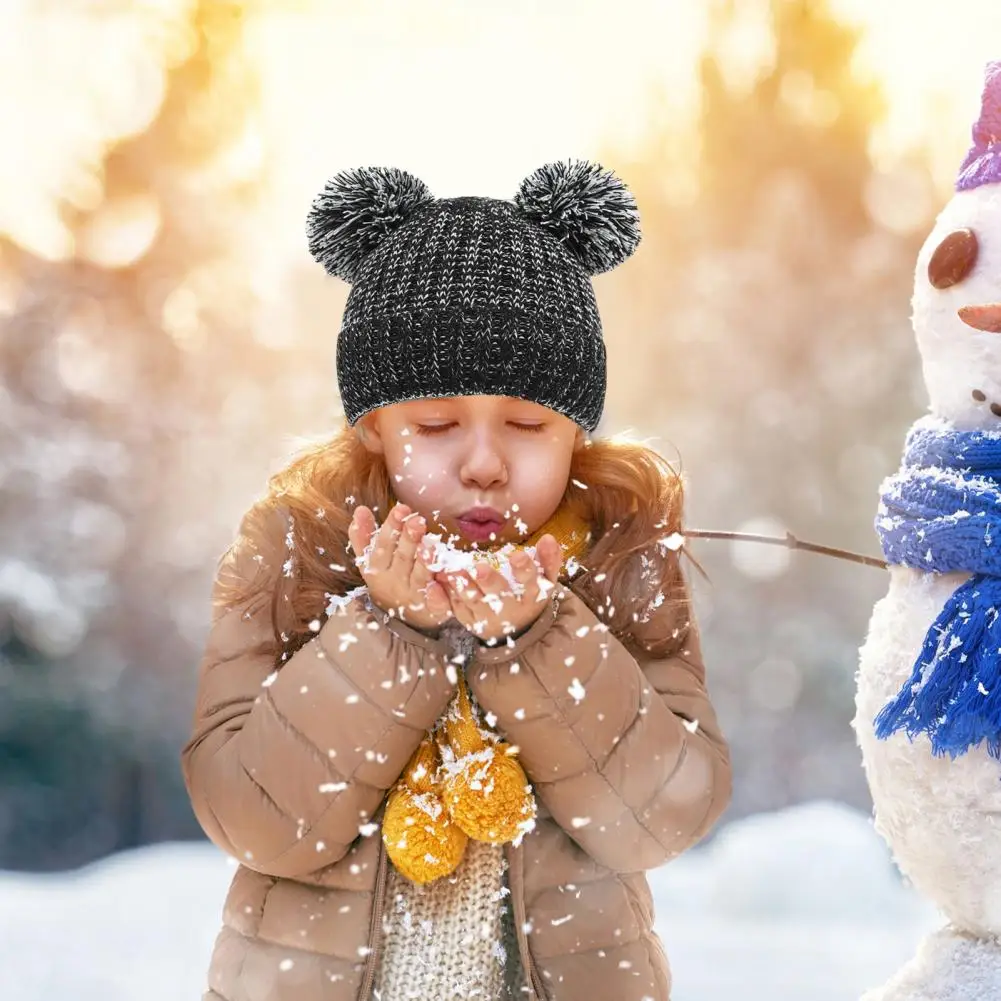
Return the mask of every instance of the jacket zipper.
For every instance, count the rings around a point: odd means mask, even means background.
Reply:
[[[373,908],[370,926],[368,963],[359,994],[359,1001],[370,1001],[381,948],[382,934],[381,924],[387,879],[388,857],[380,832],[379,840],[380,846],[376,880],[374,891]]]
[[[509,842],[505,847],[507,851],[509,878],[516,934],[523,967],[527,974],[532,997],[538,1001],[549,1001],[549,996],[544,986],[531,953],[525,927],[527,919],[524,892],[524,864],[521,844],[517,846]]]

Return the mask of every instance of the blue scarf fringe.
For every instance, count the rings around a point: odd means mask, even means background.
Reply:
[[[876,526],[887,562],[935,573],[962,571],[974,574],[953,593],[929,630],[908,681],[876,717],[875,735],[882,740],[903,729],[911,739],[923,733],[929,737],[934,755],[957,757],[983,742],[991,756],[1001,761],[1001,546],[994,543],[1001,538],[1001,434],[980,431],[962,432],[928,416],[917,422],[908,434],[901,470],[883,484]]]

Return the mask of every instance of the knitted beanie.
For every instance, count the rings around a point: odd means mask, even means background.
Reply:
[[[961,166],[955,185],[957,191],[969,190],[981,185],[1001,182],[1001,61],[991,61],[986,64],[980,114],[972,129],[972,144]]]
[[[329,273],[352,283],[337,344],[337,374],[344,411],[350,426],[369,410],[407,400],[465,395],[505,395],[534,401],[563,414],[590,433],[600,422],[606,390],[606,353],[591,276],[610,270],[628,258],[641,241],[635,198],[615,175],[592,162],[572,161],[544,165],[524,180],[512,201],[479,197],[435,198],[423,182],[398,168],[360,168],[335,175],[315,199],[306,222],[310,251]]]

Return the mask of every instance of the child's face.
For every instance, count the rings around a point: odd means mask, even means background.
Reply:
[[[568,418],[540,404],[513,397],[482,395],[420,399],[379,408],[364,415],[355,426],[368,450],[383,455],[397,499],[426,517],[429,532],[460,536],[467,545],[472,541],[463,531],[457,519],[475,505],[495,508],[506,520],[494,539],[476,540],[480,547],[523,541],[555,512],[565,492],[573,453],[585,444],[584,430]]]

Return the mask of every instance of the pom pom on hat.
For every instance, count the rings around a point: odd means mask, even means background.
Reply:
[[[514,199],[521,212],[556,237],[591,276],[608,271],[622,263],[635,251],[641,239],[638,210],[634,196],[619,178],[597,164],[580,160],[545,164],[523,180]]]
[[[368,167],[345,171],[330,179],[314,200],[307,218],[307,238],[311,254],[330,274],[350,282],[354,281],[365,258],[422,205],[435,200],[427,185],[408,172],[392,167]]]

